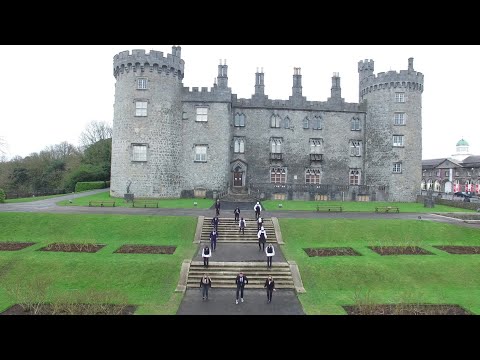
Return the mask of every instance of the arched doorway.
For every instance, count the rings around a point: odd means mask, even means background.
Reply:
[[[238,188],[239,187],[243,187],[243,172],[241,167],[237,166],[234,170],[233,177],[233,186]]]
[[[243,189],[247,186],[246,182],[246,178],[247,164],[243,161],[239,159],[238,159],[231,162],[231,166],[232,178],[231,186],[233,190],[238,190]]]

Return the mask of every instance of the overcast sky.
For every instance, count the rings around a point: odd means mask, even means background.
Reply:
[[[346,102],[358,102],[358,60],[370,59],[375,61],[375,72],[407,70],[409,57],[414,57],[414,69],[425,75],[422,110],[423,120],[423,159],[450,157],[455,151],[455,145],[462,137],[470,143],[470,153],[480,155],[480,120],[476,118],[478,114],[480,74],[480,45],[394,45],[390,46],[367,45],[185,45],[180,44],[185,65],[184,87],[212,87],[220,59],[227,59],[229,85],[239,98],[250,98],[254,91],[254,75],[257,68],[263,67],[265,75],[265,93],[272,99],[287,99],[291,95],[293,67],[301,67],[303,94],[309,101],[326,101],[330,94],[332,72],[340,72],[342,95]],[[64,141],[78,145],[80,134],[92,120],[112,122],[114,97],[113,56],[121,51],[136,49],[157,50],[170,54],[172,45],[34,45],[0,45],[0,135],[7,144],[7,159],[17,155],[23,157]]]

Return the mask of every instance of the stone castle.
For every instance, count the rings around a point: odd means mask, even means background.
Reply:
[[[272,100],[266,95],[263,69],[255,74],[254,93],[250,99],[239,99],[228,86],[228,67],[225,62],[218,65],[218,75],[212,88],[183,87],[184,69],[180,46],[173,46],[171,55],[152,50],[148,53],[143,50],[124,51],[114,56],[113,73],[116,80],[112,148],[111,195],[121,197],[129,190],[136,197],[149,198],[216,197],[224,194],[247,193],[258,199],[345,200],[368,201],[415,201],[422,178],[422,119],[421,110],[424,75],[413,68],[413,58],[408,59],[408,70],[374,73],[374,60],[358,62],[359,82],[359,103],[346,103],[342,97],[339,73],[332,76],[331,95],[326,101],[309,101],[302,94],[301,68],[294,68],[292,94],[288,100]]]

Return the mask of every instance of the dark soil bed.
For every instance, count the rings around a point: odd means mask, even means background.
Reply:
[[[63,304],[54,306],[47,304],[43,304],[36,307],[36,311],[32,310],[25,310],[24,306],[16,304],[0,313],[0,315],[133,315],[136,309],[136,306],[130,305],[125,306],[109,304],[104,305],[92,304]]]
[[[58,243],[52,243],[38,250],[42,251],[65,252],[80,252],[95,253],[101,249],[106,245],[92,244],[78,244]]]
[[[176,251],[176,246],[156,246],[148,245],[150,246],[144,245],[124,245],[114,252],[118,253],[141,254],[172,254]]]
[[[434,254],[422,248],[418,247],[412,247],[390,246],[386,246],[384,247],[369,247],[371,250],[383,256],[386,255],[434,255]]]
[[[15,251],[20,250],[35,244],[36,243],[30,242],[24,242],[26,243],[18,242],[0,242],[0,251]]]
[[[451,254],[480,254],[480,246],[433,246],[436,248],[443,251],[447,252]]]
[[[457,305],[444,305],[422,304],[388,304],[384,305],[380,304],[373,304],[371,305],[343,306],[348,315],[471,315],[471,313]]]
[[[304,249],[304,250],[310,258],[311,257],[320,256],[318,257],[333,256],[361,256],[361,254],[357,252],[353,249],[349,247],[344,247],[342,248],[308,248]]]

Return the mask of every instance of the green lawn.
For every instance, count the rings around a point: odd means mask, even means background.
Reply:
[[[132,203],[128,203],[122,198],[115,198],[110,196],[109,191],[96,194],[82,197],[81,194],[72,195],[72,199],[58,202],[57,205],[70,206],[89,206],[89,201],[110,200],[115,201],[115,207],[132,207]],[[158,208],[168,208],[175,209],[173,208],[183,209],[196,208],[207,209],[214,205],[214,200],[210,199],[192,198],[186,198],[184,199],[158,199]],[[195,201],[198,205],[194,206]]]
[[[480,315],[480,255],[451,255],[432,247],[432,245],[480,245],[480,230],[454,225],[422,221],[390,220],[378,221],[374,220],[322,219],[279,219],[285,245],[281,246],[287,259],[296,261],[299,267],[306,293],[298,295],[307,314],[346,314],[341,305],[351,305],[363,303],[419,303],[458,304],[475,313]],[[417,245],[435,254],[427,256],[411,255],[381,256],[368,249],[367,246],[394,246]],[[308,257],[303,249],[312,247],[352,247],[364,256],[358,256]]]
[[[181,264],[184,259],[191,259],[197,247],[192,243],[195,231],[197,219],[190,217],[169,217],[147,216],[46,214],[24,213],[0,213],[0,241],[37,242],[34,246],[18,251],[0,251],[0,312],[17,302],[10,290],[18,286],[32,289],[36,283],[43,283],[47,291],[46,300],[63,297],[71,293],[109,293],[113,302],[129,301],[128,303],[138,305],[137,314],[175,314],[181,301],[182,294],[174,292],[178,282]],[[93,243],[107,245],[96,253],[67,253],[34,251],[52,242]],[[113,254],[123,244],[170,245],[177,246],[175,253],[171,255],[127,254]]]
[[[302,201],[288,200],[286,201],[272,200],[261,201],[264,209],[270,211],[294,210],[315,211],[317,205],[328,205],[343,206],[343,211],[352,212],[375,212],[375,207],[392,206],[398,206],[401,213],[408,212],[422,213],[443,212],[475,212],[471,210],[441,205],[437,205],[433,208],[425,208],[422,203],[392,202],[354,202],[348,201],[344,202],[340,201]],[[281,204],[281,209],[279,206]]]
[[[67,195],[69,194],[60,194],[56,195],[41,196],[24,198],[11,199],[7,199],[6,198],[5,203],[12,203],[31,202],[41,200],[58,197]]]

